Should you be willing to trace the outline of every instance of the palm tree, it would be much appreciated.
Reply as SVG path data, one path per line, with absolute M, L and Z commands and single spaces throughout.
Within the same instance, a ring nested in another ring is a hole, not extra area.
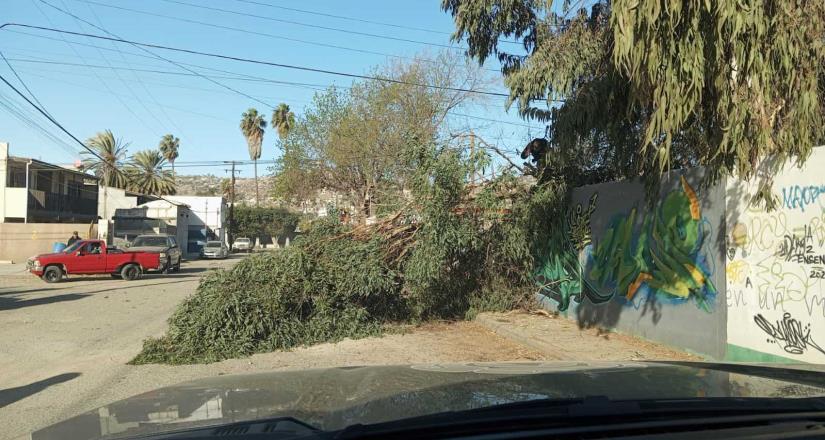
M 98 155 L 96 156 L 89 152 L 85 152 L 81 153 L 86 156 L 82 162 L 82 169 L 91 171 L 100 179 L 100 183 L 106 187 L 110 187 L 125 188 L 128 183 L 127 177 L 122 170 L 123 160 L 127 151 L 128 143 L 123 143 L 122 139 L 116 139 L 110 130 L 105 130 L 88 139 L 85 144 Z
M 271 122 L 271 126 L 276 129 L 281 140 L 285 140 L 295 123 L 295 117 L 294 113 L 290 111 L 289 105 L 282 103 L 273 111 Z
M 166 160 L 158 150 L 143 150 L 134 154 L 131 158 L 127 172 L 130 179 L 130 189 L 140 193 L 155 195 L 174 194 L 175 190 L 175 183 L 171 172 L 162 169 L 166 162 Z
M 257 171 L 257 161 L 260 157 L 262 152 L 262 146 L 266 122 L 263 117 L 255 108 L 249 108 L 242 116 L 240 128 L 247 142 L 250 159 L 254 160 L 254 171 L 256 195 L 256 205 L 259 204 L 259 193 Z
M 165 134 L 162 138 L 158 146 L 161 153 L 166 160 L 171 164 L 172 168 L 172 173 L 174 177 L 174 165 L 176 158 L 177 160 L 180 142 L 179 138 L 176 137 L 171 134 Z

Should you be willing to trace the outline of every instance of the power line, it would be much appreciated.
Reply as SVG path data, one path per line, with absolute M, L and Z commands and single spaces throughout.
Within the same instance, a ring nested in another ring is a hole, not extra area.
M 142 125 L 149 131 L 154 131 L 128 104 L 119 97 L 116 96 L 117 101 Z M 71 42 L 60 36 L 60 38 L 71 50 L 80 61 L 85 64 L 87 62 L 75 48 Z M 32 3 L 38 11 L 47 21 L 50 25 L 54 26 L 54 25 L 50 17 L 41 8 L 37 1 L 33 0 Z M 111 93 L 115 93 L 111 89 L 108 83 L 98 77 L 98 81 L 102 84 L 105 89 Z M 97 72 L 91 71 L 95 75 L 97 76 Z
M 393 58 L 412 60 L 417 58 L 388 53 L 321 42 L 303 39 L 242 28 L 230 26 L 223 24 L 213 23 L 177 16 L 105 4 L 96 2 L 89 0 L 73 0 L 75 1 L 106 7 L 125 10 L 129 12 L 161 18 L 219 29 L 227 30 L 252 35 L 322 47 Z M 227 11 L 217 8 L 199 5 L 184 3 L 180 3 L 188 6 L 197 7 L 223 12 L 236 13 L 235 11 Z M 249 14 L 237 13 L 243 15 L 247 15 L 263 19 L 280 20 L 270 17 L 266 17 Z M 439 63 L 439 61 L 430 59 L 418 58 L 422 61 L 432 63 Z M 485 70 L 500 73 L 498 69 L 485 68 Z
M 138 82 L 153 103 L 157 106 L 173 128 L 186 140 L 188 140 L 186 134 L 168 114 L 140 77 L 133 72 L 132 75 Z M 100 25 L 99 29 L 108 35 L 115 35 L 105 29 L 102 21 L 91 6 L 87 4 L 87 8 Z M 119 45 L 114 42 L 110 42 L 110 44 L 114 50 L 118 53 L 121 60 L 128 65 L 129 63 Z M 65 2 L 61 0 L 61 2 L 67 10 L 69 9 Z
M 45 140 L 50 141 L 61 148 L 68 153 L 70 157 L 76 157 L 79 152 L 73 148 L 64 140 L 58 137 L 46 129 L 31 117 L 26 114 L 26 111 L 15 102 L 12 97 L 0 92 L 0 106 L 17 119 L 44 138 Z
M 158 125 L 162 130 L 166 130 L 167 128 L 163 122 L 158 117 L 135 92 L 130 84 L 125 81 L 118 71 L 112 69 L 113 72 L 117 79 L 125 88 L 129 95 L 131 95 L 143 109 Z M 81 23 L 89 24 L 86 20 L 81 21 L 79 17 L 73 14 L 70 14 L 78 28 L 83 31 L 86 30 Z M 106 65 L 111 67 L 111 63 L 104 53 L 98 49 L 97 52 L 103 60 Z M 55 6 L 43 0 L 39 0 L 44 4 L 51 7 Z M 68 8 L 63 0 L 60 0 L 66 9 Z M 105 32 L 102 28 L 97 28 L 101 30 Z M 112 42 L 111 44 L 116 44 Z
M 35 102 L 49 114 L 45 107 L 39 100 L 34 93 L 33 93 L 22 79 L 14 68 L 6 58 L 4 54 L 0 50 L 0 57 L 2 57 L 6 64 L 14 75 L 29 94 Z
M 80 145 L 92 155 L 105 162 L 105 159 L 82 142 L 58 122 L 29 99 L 1 75 L 0 74 L 0 79 L 18 95 L 21 97 L 51 122 L 67 135 Z
M 538 129 L 543 129 L 540 127 L 528 124 L 501 120 L 499 119 L 490 118 L 449 111 L 448 114 L 461 117 L 523 127 Z M 83 66 L 77 63 L 39 60 L 33 60 L 12 58 L 11 60 L 17 62 L 52 65 Z M 187 76 L 187 73 L 157 70 L 119 67 L 111 67 L 111 69 L 118 69 L 137 72 L 143 72 L 160 74 L 179 75 Z M 274 80 L 245 78 L 219 77 L 220 78 L 244 81 L 260 81 L 280 83 L 279 81 Z M 169 87 L 173 87 L 196 90 L 211 91 L 211 90 L 199 88 L 185 87 L 170 84 Z M 84 66 L 94 68 L 109 69 L 109 67 L 89 64 Z M 323 90 L 328 87 L 318 83 L 316 86 Z M 301 101 L 294 99 L 288 99 L 288 101 L 302 103 Z M 34 75 L 39 76 L 44 77 L 41 75 Z
M 197 72 L 191 69 L 185 67 L 174 61 L 156 54 L 144 48 L 143 46 L 152 47 L 151 45 L 137 44 L 137 43 L 122 39 L 113 34 L 103 30 L 102 31 L 112 36 L 106 37 L 97 35 L 81 33 L 73 33 L 69 31 L 61 31 L 64 33 L 79 35 L 113 41 L 126 42 L 156 57 L 199 76 L 215 84 L 232 91 L 247 98 L 255 101 L 274 109 L 274 106 L 236 89 L 201 75 Z M 84 22 L 100 30 L 101 28 L 69 12 L 48 3 L 43 0 L 38 0 L 43 3 L 61 12 Z M 0 26 L 1 30 L 6 24 Z
M 40 26 L 17 23 L 4 23 L 0 29 L 10 26 L 16 26 L 78 36 L 82 36 L 131 44 L 136 46 L 147 47 L 197 55 L 240 62 L 277 67 L 295 70 L 312 72 L 345 77 L 408 85 L 433 89 L 501 97 L 510 97 L 505 93 L 483 91 L 453 87 L 416 83 L 382 77 L 341 72 L 331 70 L 279 63 L 221 54 L 200 51 L 156 44 L 146 43 L 116 38 Z
M 443 44 L 383 35 L 325 26 L 289 20 L 237 11 L 194 4 L 176 0 L 160 0 L 165 2 L 172 3 L 203 9 L 221 12 L 230 14 L 250 17 L 288 24 L 316 29 L 321 29 L 349 34 L 369 37 L 431 46 L 445 48 L 455 50 L 466 50 L 466 48 Z M 79 1 L 104 5 L 90 0 L 74 0 Z M 116 7 L 116 8 L 138 12 L 127 8 Z

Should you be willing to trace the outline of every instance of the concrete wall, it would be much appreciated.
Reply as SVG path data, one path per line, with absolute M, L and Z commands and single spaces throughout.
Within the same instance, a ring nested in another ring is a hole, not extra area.
M 727 257 L 728 359 L 825 363 L 825 172 L 825 148 L 816 148 L 802 170 L 788 163 L 780 172 L 767 171 L 773 178 L 773 190 L 781 205 L 772 212 L 749 205 L 750 201 L 758 184 L 729 180 L 726 191 L 727 219 L 726 251 Z
M 16 263 L 23 262 L 30 257 L 39 254 L 51 252 L 54 242 L 61 242 L 65 243 L 74 231 L 78 231 L 82 238 L 97 237 L 97 226 L 86 224 L 35 223 L 0 223 L 0 260 L 11 260 Z
M 552 254 L 539 265 L 537 277 L 550 307 L 576 319 L 580 326 L 614 329 L 717 358 L 724 357 L 727 338 L 724 265 L 725 183 L 701 190 L 702 169 L 695 169 L 683 174 L 671 173 L 662 186 L 658 198 L 651 207 L 645 200 L 643 185 L 633 182 L 615 182 L 574 189 L 571 208 L 564 222 L 566 237 L 553 247 L 567 250 Z
M 134 196 L 127 196 L 125 190 L 119 188 L 107 187 L 101 185 L 99 188 L 98 211 L 98 215 L 103 219 L 111 221 L 117 209 L 127 209 L 136 207 L 138 204 L 138 198 Z

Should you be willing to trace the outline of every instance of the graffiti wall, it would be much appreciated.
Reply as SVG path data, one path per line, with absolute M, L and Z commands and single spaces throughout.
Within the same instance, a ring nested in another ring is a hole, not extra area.
M 539 265 L 536 276 L 542 293 L 550 302 L 552 307 L 576 319 L 581 326 L 611 328 L 719 358 L 724 356 L 726 347 L 725 256 L 725 183 L 700 190 L 703 170 L 695 169 L 683 174 L 672 172 L 661 186 L 659 197 L 650 204 L 644 196 L 644 186 L 635 182 L 615 182 L 578 188 L 573 192 L 572 203 L 564 223 L 565 237 L 548 246 L 561 251 L 553 252 Z
M 782 360 L 825 363 L 825 174 L 821 171 L 825 160 L 825 149 L 817 148 L 802 170 L 790 164 L 774 177 L 774 192 L 779 203 L 778 209 L 770 212 L 750 206 L 748 202 L 757 185 L 732 180 L 727 181 L 727 232 L 725 241 L 727 261 L 726 270 L 727 278 L 726 301 L 728 312 L 728 358 L 735 360 Z

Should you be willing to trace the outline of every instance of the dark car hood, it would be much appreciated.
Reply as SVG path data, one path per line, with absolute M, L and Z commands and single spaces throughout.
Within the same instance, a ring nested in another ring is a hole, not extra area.
M 571 398 L 591 396 L 605 396 L 615 400 L 709 397 L 798 397 L 825 396 L 825 369 L 814 366 L 763 366 L 752 364 L 724 364 L 677 362 L 531 362 L 527 363 L 486 363 L 359 367 L 350 367 L 212 377 L 156 390 L 108 405 L 32 433 L 32 440 L 115 438 L 201 426 L 273 417 L 293 417 L 324 430 L 338 429 L 357 423 L 369 424 L 447 411 L 457 411 L 504 403 L 545 398 Z
M 166 246 L 136 246 L 134 247 L 129 247 L 125 249 L 125 251 L 132 252 L 162 252 L 167 250 L 169 248 Z

